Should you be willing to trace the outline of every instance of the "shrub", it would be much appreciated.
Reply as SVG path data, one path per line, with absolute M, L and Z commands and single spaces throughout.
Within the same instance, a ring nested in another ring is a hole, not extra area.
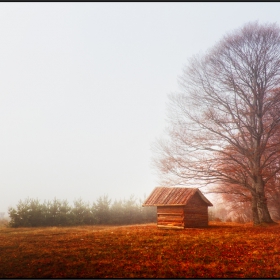
M 142 207 L 141 199 L 138 204 L 133 195 L 127 200 L 123 200 L 115 201 L 111 206 L 111 199 L 109 199 L 107 195 L 105 195 L 98 198 L 96 202 L 93 203 L 91 208 L 89 203 L 85 203 L 81 198 L 75 200 L 72 207 L 68 203 L 66 199 L 62 201 L 55 198 L 53 201 L 45 201 L 42 203 L 37 199 L 32 199 L 28 198 L 23 201 L 19 201 L 15 208 L 9 207 L 8 212 L 10 219 L 9 225 L 12 227 L 26 227 L 49 226 L 89 225 L 100 224 L 114 224 L 119 225 L 141 223 L 156 222 L 156 207 Z

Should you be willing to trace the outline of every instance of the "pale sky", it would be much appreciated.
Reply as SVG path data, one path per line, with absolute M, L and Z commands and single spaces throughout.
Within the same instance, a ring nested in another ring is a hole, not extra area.
M 260 23 L 275 22 L 280 25 L 280 3 L 93 3 L 0 3 L 0 207 L 0 212 L 7 212 L 9 206 L 15 207 L 19 200 L 29 197 L 43 200 L 67 199 L 71 204 L 76 197 L 92 203 L 100 196 L 107 194 L 113 200 L 127 198 L 132 194 L 141 199 L 159 185 L 159 180 L 152 166 L 152 144 L 162 135 L 166 126 L 168 95 L 179 90 L 177 80 L 189 58 L 210 48 L 226 34 L 250 21 L 256 21 Z

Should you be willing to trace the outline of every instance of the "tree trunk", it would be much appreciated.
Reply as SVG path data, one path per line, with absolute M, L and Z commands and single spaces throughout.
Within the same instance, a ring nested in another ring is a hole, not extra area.
M 267 205 L 267 201 L 265 197 L 264 193 L 257 193 L 257 209 L 260 223 L 274 223 L 274 222 L 271 218 Z
M 258 178 L 258 180 L 255 186 L 256 191 L 256 195 L 255 195 L 257 202 L 257 210 L 259 219 L 259 223 L 261 224 L 265 223 L 270 224 L 275 222 L 271 219 L 271 218 L 267 205 L 267 200 L 265 196 L 264 188 L 264 184 L 262 178 Z
M 256 225 L 260 224 L 260 221 L 258 212 L 257 201 L 257 197 L 255 193 L 252 193 L 252 210 L 253 224 Z

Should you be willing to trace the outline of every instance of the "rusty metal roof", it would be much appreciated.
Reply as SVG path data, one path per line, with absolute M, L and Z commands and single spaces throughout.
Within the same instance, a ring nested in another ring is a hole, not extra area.
M 143 204 L 142 206 L 151 206 L 178 205 L 186 205 L 192 196 L 196 193 L 198 193 L 201 197 L 204 202 L 209 206 L 213 206 L 211 202 L 201 193 L 199 189 L 195 188 L 175 187 L 156 187 L 150 195 Z

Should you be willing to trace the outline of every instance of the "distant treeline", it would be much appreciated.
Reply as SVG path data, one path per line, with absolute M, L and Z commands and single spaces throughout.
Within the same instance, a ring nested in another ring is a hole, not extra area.
M 51 226 L 65 226 L 88 225 L 118 225 L 142 223 L 156 222 L 156 207 L 142 207 L 142 201 L 138 201 L 132 196 L 126 200 L 116 200 L 112 203 L 108 196 L 104 195 L 91 205 L 87 202 L 82 201 L 82 199 L 78 199 L 74 201 L 72 206 L 65 200 L 52 199 L 54 201 L 45 201 L 42 203 L 37 199 L 28 198 L 23 201 L 19 201 L 15 208 L 9 207 L 8 212 L 10 219 L 9 225 L 12 227 L 28 227 Z

